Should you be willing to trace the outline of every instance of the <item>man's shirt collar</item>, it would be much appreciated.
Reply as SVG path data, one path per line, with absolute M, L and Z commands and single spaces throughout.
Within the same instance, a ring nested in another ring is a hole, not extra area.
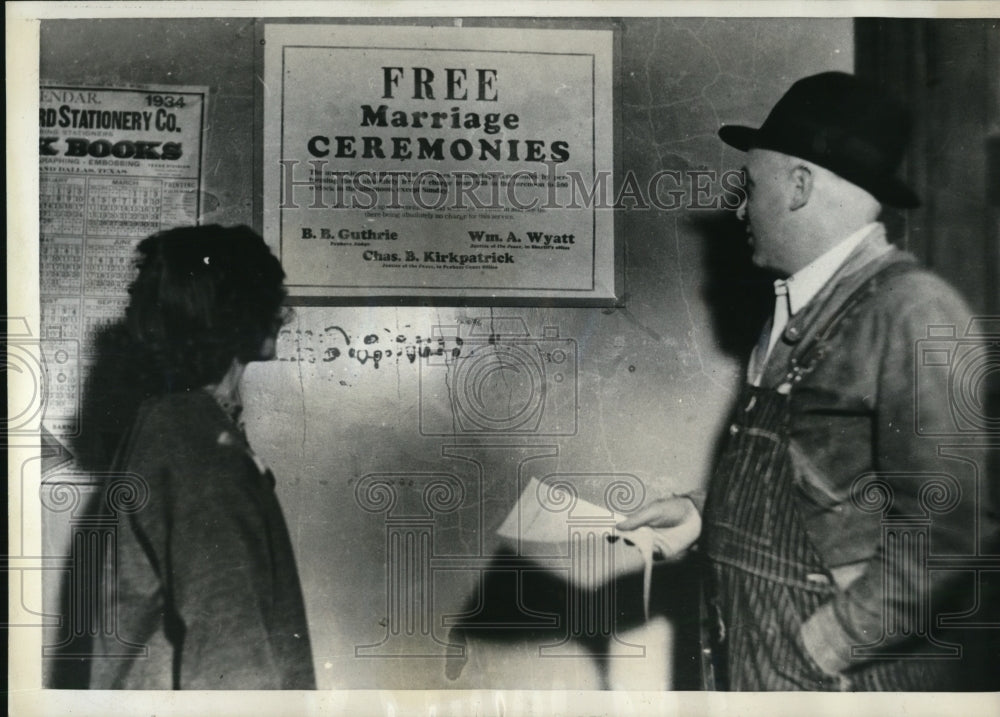
M 786 279 L 774 282 L 777 288 L 783 280 L 787 286 L 789 314 L 793 315 L 806 305 L 833 276 L 847 258 L 869 233 L 877 226 L 879 222 L 873 222 L 862 227 L 844 239 L 826 252 Z

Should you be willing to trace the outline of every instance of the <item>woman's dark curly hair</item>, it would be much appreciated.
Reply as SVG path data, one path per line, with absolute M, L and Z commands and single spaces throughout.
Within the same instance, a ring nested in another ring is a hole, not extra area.
M 230 367 L 234 358 L 246 362 L 257 358 L 262 345 L 284 322 L 282 304 L 286 295 L 281 265 L 258 234 L 246 226 L 227 227 L 208 225 L 172 229 L 152 235 L 138 244 L 138 275 L 129 288 L 130 302 L 126 312 L 126 324 L 151 376 L 153 393 L 192 389 L 218 382 Z

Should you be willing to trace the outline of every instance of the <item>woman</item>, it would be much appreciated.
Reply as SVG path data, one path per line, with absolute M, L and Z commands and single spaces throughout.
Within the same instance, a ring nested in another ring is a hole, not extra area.
M 122 519 L 105 574 L 116 622 L 105 625 L 95 647 L 89 686 L 100 689 L 312 689 L 315 681 L 301 589 L 286 525 L 275 495 L 273 476 L 247 444 L 241 421 L 240 382 L 247 363 L 274 358 L 276 334 L 283 322 L 283 271 L 261 238 L 247 227 L 205 226 L 167 230 L 139 243 L 138 275 L 131 287 L 126 322 L 140 358 L 154 381 L 154 394 L 142 404 L 115 461 L 115 470 L 137 475 L 149 492 L 144 508 Z M 123 643 L 146 646 L 138 651 Z

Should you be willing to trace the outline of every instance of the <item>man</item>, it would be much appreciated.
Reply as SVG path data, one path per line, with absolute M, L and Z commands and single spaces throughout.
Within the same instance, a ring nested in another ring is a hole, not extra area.
M 915 423 L 918 408 L 929 421 L 948 421 L 950 402 L 947 371 L 924 376 L 915 371 L 915 347 L 931 326 L 954 326 L 961 336 L 970 313 L 955 291 L 886 241 L 884 226 L 876 221 L 883 205 L 914 207 L 919 199 L 894 175 L 906 146 L 906 117 L 901 107 L 849 74 L 827 72 L 795 82 L 759 129 L 725 125 L 718 134 L 728 144 L 746 152 L 746 196 L 737 213 L 746 225 L 755 264 L 777 272 L 775 312 L 749 362 L 748 377 L 707 495 L 656 501 L 619 526 L 627 530 L 644 524 L 679 533 L 678 523 L 702 520 L 699 548 L 706 558 L 721 685 L 738 690 L 943 690 L 960 688 L 961 662 L 929 634 L 930 600 L 937 608 L 953 592 L 963 610 L 972 606 L 975 595 L 948 582 L 954 572 L 929 584 L 920 559 L 928 544 L 883 545 L 884 516 L 933 516 L 930 552 L 936 555 L 969 555 L 975 551 L 975 486 L 952 477 L 954 462 L 941 458 L 935 438 L 919 436 Z

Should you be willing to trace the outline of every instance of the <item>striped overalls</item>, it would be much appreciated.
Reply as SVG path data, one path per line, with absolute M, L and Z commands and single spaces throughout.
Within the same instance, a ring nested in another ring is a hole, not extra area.
M 942 684 L 940 671 L 955 665 L 911 660 L 867 660 L 838 675 L 827 674 L 812 660 L 799 635 L 804 621 L 838 592 L 832 573 L 810 539 L 793 480 L 793 467 L 789 449 L 790 409 L 797 383 L 795 372 L 810 372 L 810 365 L 823 360 L 841 317 L 858 301 L 877 289 L 877 277 L 908 270 L 907 262 L 887 261 L 872 281 L 864 281 L 839 310 L 805 336 L 792 355 L 788 379 L 774 386 L 755 386 L 747 383 L 740 394 L 725 447 L 706 498 L 701 548 L 709 561 L 708 620 L 712 629 L 714 685 L 721 689 L 762 691 L 785 690 L 922 690 Z

